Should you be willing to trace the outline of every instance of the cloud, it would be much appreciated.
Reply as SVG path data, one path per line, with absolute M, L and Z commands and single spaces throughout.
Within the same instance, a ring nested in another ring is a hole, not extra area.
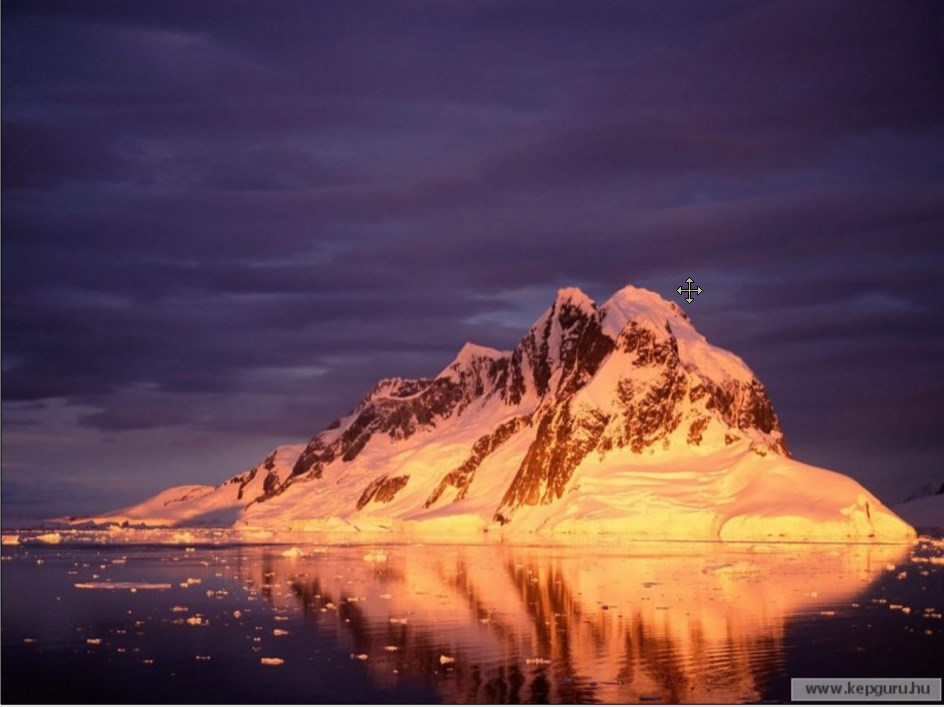
M 41 428 L 55 399 L 82 408 L 62 429 L 91 443 L 103 434 L 124 450 L 151 435 L 164 441 L 193 434 L 222 445 L 256 429 L 259 446 L 307 434 L 352 406 L 381 375 L 433 375 L 467 339 L 509 349 L 559 285 L 577 284 L 601 299 L 630 281 L 670 294 L 690 274 L 706 288 L 691 309 L 698 328 L 754 365 L 803 442 L 832 427 L 849 436 L 899 429 L 888 450 L 943 450 L 927 423 L 943 413 L 930 371 L 942 348 L 940 234 L 944 225 L 944 102 L 940 36 L 944 10 L 939 3 L 816 2 L 538 3 L 281 3 L 279 12 L 249 2 L 59 3 L 6 2 L 3 27 L 3 398 L 5 410 L 28 402 L 48 407 L 31 418 Z M 842 459 L 890 487 L 873 455 L 858 454 L 852 446 Z M 909 479 L 931 475 L 930 456 L 917 456 Z M 827 389 L 831 400 L 815 410 L 810 398 Z M 863 389 L 885 402 L 869 412 Z M 180 459 L 171 476 L 184 478 L 187 465 Z

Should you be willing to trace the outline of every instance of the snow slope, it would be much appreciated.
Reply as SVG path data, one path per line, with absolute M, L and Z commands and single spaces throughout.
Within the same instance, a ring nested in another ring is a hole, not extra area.
M 937 494 L 913 499 L 894 506 L 894 511 L 903 519 L 915 527 L 944 529 L 944 494 Z
M 915 537 L 912 529 L 852 478 L 792 461 L 767 391 L 739 357 L 709 344 L 679 307 L 646 290 L 626 286 L 600 307 L 577 288 L 564 288 L 511 352 L 467 344 L 435 379 L 382 379 L 359 405 L 300 448 L 280 448 L 268 476 L 256 468 L 216 488 L 190 487 L 170 490 L 144 503 L 97 519 L 169 524 L 226 518 L 242 526 L 331 531 L 385 530 L 436 535 L 493 532 L 509 537 L 614 533 L 640 538 L 752 540 L 903 540 Z
M 103 523 L 122 523 L 152 525 L 202 525 L 213 526 L 228 525 L 237 520 L 246 506 L 285 480 L 304 446 L 300 445 L 278 447 L 261 463 L 249 470 L 230 479 L 216 487 L 201 485 L 172 487 L 138 504 L 96 516 L 93 521 Z

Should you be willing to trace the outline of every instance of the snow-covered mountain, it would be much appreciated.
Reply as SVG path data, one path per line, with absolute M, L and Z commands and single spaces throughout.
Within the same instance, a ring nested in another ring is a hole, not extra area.
M 280 447 L 260 466 L 217 487 L 178 487 L 136 506 L 94 519 L 172 524 L 227 515 L 240 524 L 286 529 L 430 531 L 437 534 L 496 532 L 510 536 L 533 533 L 586 534 L 609 532 L 644 538 L 801 539 L 896 539 L 913 537 L 915 532 L 852 478 L 792 461 L 767 391 L 740 358 L 708 343 L 678 306 L 647 290 L 626 286 L 600 307 L 577 288 L 564 288 L 512 351 L 504 352 L 466 343 L 454 361 L 432 379 L 383 379 L 351 412 L 332 423 L 302 448 Z
M 902 518 L 916 527 L 925 528 L 944 528 L 944 483 L 938 484 L 929 484 L 912 494 L 901 503 L 894 506 L 895 512 Z

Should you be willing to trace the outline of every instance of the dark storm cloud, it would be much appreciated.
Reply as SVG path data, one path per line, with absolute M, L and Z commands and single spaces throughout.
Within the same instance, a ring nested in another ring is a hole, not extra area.
M 630 281 L 670 294 L 686 275 L 702 281 L 707 293 L 689 308 L 701 331 L 744 357 L 767 383 L 796 448 L 817 459 L 849 463 L 883 492 L 893 488 L 881 467 L 893 454 L 922 450 L 913 479 L 940 472 L 927 460 L 943 451 L 929 421 L 941 419 L 941 387 L 932 371 L 942 348 L 941 235 L 944 223 L 944 8 L 936 2 L 282 2 L 47 2 L 3 4 L 3 389 L 5 426 L 73 412 L 62 429 L 89 443 L 98 432 L 118 436 L 66 465 L 79 474 L 92 465 L 116 469 L 121 432 L 155 436 L 211 429 L 215 443 L 249 433 L 263 445 L 303 437 L 353 405 L 381 375 L 434 375 L 466 339 L 508 349 L 560 285 L 578 284 L 600 298 Z M 886 455 L 831 457 L 823 430 L 886 441 Z M 25 442 L 5 445 L 5 466 L 37 456 Z M 829 391 L 829 400 L 810 412 L 814 392 Z

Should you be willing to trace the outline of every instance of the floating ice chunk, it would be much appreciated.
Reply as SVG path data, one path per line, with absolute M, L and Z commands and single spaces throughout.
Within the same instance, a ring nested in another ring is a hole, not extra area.
M 283 659 L 276 657 L 262 657 L 259 662 L 263 665 L 274 666 L 278 666 L 284 664 L 285 661 Z
M 86 638 L 86 643 L 90 645 L 100 645 L 103 639 L 99 638 Z
M 439 658 L 439 663 L 442 665 L 452 664 L 456 661 L 454 657 L 448 656 L 441 654 Z
M 186 622 L 191 625 L 198 626 L 205 626 L 209 623 L 203 619 L 199 614 L 186 618 Z
M 394 645 L 387 645 L 384 647 L 386 652 L 396 652 L 398 649 L 398 647 Z
M 402 624 L 404 625 L 408 623 L 408 619 L 404 617 L 405 618 L 397 618 L 391 617 L 390 620 L 389 620 L 391 624 Z
M 359 660 L 364 661 L 368 660 L 369 657 L 367 653 L 355 654 L 351 653 L 351 659 L 355 659 Z
M 232 613 L 233 617 L 238 619 L 242 616 L 242 612 L 239 610 L 234 610 Z
M 289 631 L 282 629 L 274 629 L 273 631 L 273 635 L 276 636 L 281 636 L 288 635 Z
M 189 611 L 187 607 L 177 605 L 171 608 L 171 612 L 177 613 Z
M 304 553 L 297 547 L 292 547 L 287 549 L 280 554 L 284 557 L 288 557 L 295 558 L 303 556 Z

